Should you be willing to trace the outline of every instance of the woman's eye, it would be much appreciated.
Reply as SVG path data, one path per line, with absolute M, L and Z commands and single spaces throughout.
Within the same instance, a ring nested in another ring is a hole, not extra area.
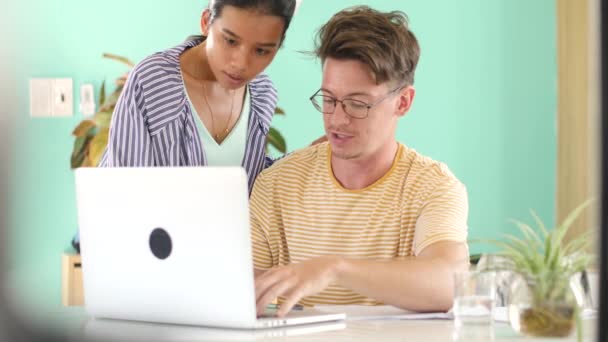
M 264 56 L 269 54 L 270 52 L 269 50 L 265 49 L 256 49 L 256 54 L 260 56 Z
M 225 42 L 229 45 L 232 46 L 236 45 L 237 43 L 237 41 L 235 39 L 224 37 Z

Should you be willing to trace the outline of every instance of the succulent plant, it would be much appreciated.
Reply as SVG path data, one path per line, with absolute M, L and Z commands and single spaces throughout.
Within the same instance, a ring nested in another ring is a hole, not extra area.
M 574 209 L 564 220 L 561 224 L 553 229 L 549 230 L 535 212 L 531 211 L 537 229 L 526 223 L 516 220 L 511 221 L 517 226 L 522 237 L 518 238 L 512 235 L 504 235 L 503 240 L 493 240 L 485 241 L 502 248 L 498 255 L 502 257 L 503 262 L 493 265 L 488 265 L 485 271 L 509 271 L 521 276 L 528 285 L 531 295 L 531 307 L 521 314 L 522 325 L 527 324 L 526 329 L 533 334 L 542 331 L 554 335 L 567 334 L 573 324 L 572 320 L 564 319 L 564 315 L 550 311 L 556 309 L 548 303 L 554 303 L 565 297 L 571 290 L 570 279 L 575 275 L 586 270 L 595 257 L 588 251 L 593 241 L 592 237 L 593 231 L 589 230 L 571 241 L 564 242 L 564 237 L 578 216 L 592 201 L 588 200 Z M 579 339 L 581 334 L 580 315 L 577 304 L 570 312 L 570 316 L 578 320 L 577 328 Z

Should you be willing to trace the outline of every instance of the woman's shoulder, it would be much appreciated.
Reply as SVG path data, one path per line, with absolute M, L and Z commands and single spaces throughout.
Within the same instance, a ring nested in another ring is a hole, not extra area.
M 250 84 L 261 85 L 269 85 L 274 86 L 271 79 L 268 75 L 264 73 L 259 73 L 254 79 L 250 81 Z
M 157 52 L 148 56 L 136 64 L 136 65 L 131 72 L 130 77 L 136 78 L 141 86 L 154 86 L 160 82 L 166 82 L 172 79 L 176 82 L 176 86 L 180 85 L 178 81 L 180 72 L 179 67 L 179 56 L 188 48 L 196 45 L 196 40 L 188 40 L 172 48 Z
M 257 95 L 264 96 L 262 95 L 272 96 L 276 97 L 277 91 L 270 77 L 266 74 L 259 74 L 253 79 L 249 82 L 249 87 L 253 96 Z
M 268 132 L 277 103 L 278 99 L 278 94 L 272 82 L 268 76 L 264 74 L 260 74 L 249 82 L 250 100 L 252 111 L 260 120 L 263 129 L 266 133 Z

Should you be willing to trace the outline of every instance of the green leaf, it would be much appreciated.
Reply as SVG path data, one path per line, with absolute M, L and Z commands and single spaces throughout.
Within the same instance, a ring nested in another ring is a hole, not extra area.
M 277 106 L 275 109 L 274 114 L 277 115 L 285 115 L 285 111 L 281 108 Z
M 78 153 L 80 154 L 72 155 L 70 161 L 70 165 L 71 169 L 74 169 L 82 166 L 83 162 L 85 159 L 86 155 L 83 153 Z
M 510 245 L 512 248 L 517 250 L 524 256 L 526 256 L 531 249 L 529 247 L 525 242 L 513 236 L 509 235 L 505 235 L 504 238 L 508 240 L 506 243 Z
M 122 91 L 124 87 L 124 84 L 118 84 L 116 87 L 114 92 L 118 94 L 120 94 Z
M 99 103 L 98 107 L 102 107 L 102 106 L 105 102 L 106 95 L 105 80 L 102 83 L 100 90 Z
M 509 220 L 516 225 L 522 233 L 527 240 L 534 245 L 534 248 L 540 248 L 543 244 L 541 239 L 535 230 L 531 228 L 528 224 L 522 222 L 514 219 Z
M 577 219 L 580 214 L 594 199 L 589 199 L 584 202 L 569 213 L 569 214 L 560 226 L 556 230 L 557 233 L 556 242 L 561 244 L 562 239 L 566 234 L 574 221 Z
M 91 136 L 85 136 L 75 138 L 74 147 L 70 160 L 70 165 L 71 169 L 74 169 L 83 166 L 86 159 L 87 152 L 89 147 L 89 143 L 92 138 Z
M 107 145 L 109 132 L 109 128 L 105 128 L 100 130 L 98 134 L 91 140 L 89 154 L 88 159 L 91 166 L 97 166 L 99 163 Z
M 127 65 L 128 66 L 132 68 L 136 65 L 131 61 L 128 59 L 124 57 L 108 53 L 104 53 L 103 56 L 105 58 L 112 59 Z
M 549 261 L 548 268 L 548 269 L 552 271 L 556 271 L 560 265 L 559 264 L 560 260 L 563 260 L 563 255 L 561 245 L 557 244 L 557 248 L 555 248 Z
M 534 210 L 530 210 L 531 214 L 536 222 L 536 223 L 541 230 L 543 234 L 543 237 L 546 238 L 549 234 L 548 229 L 547 231 L 546 227 L 543 222 Z
M 577 256 L 576 260 L 569 265 L 565 271 L 566 274 L 574 274 L 582 271 L 586 269 L 595 258 L 594 256 L 590 255 L 580 255 L 582 256 Z
M 582 211 L 590 204 L 592 200 L 587 200 L 573 210 L 569 214 L 560 226 L 555 229 L 550 235 L 547 241 L 551 241 L 551 249 L 548 253 L 548 259 L 546 259 L 547 263 L 553 268 L 558 262 L 561 256 L 560 253 L 563 239 L 574 221 L 576 220 Z
M 82 163 L 82 161 L 84 158 L 84 152 L 85 142 L 88 138 L 86 136 L 76 137 L 74 144 L 73 151 L 71 155 L 70 161 L 70 165 L 72 169 L 79 167 Z
M 287 149 L 285 140 L 279 131 L 272 127 L 270 127 L 269 132 L 267 136 L 266 142 L 267 146 L 269 145 L 273 147 L 278 151 L 284 154 L 286 153 Z
M 482 238 L 481 242 L 492 244 L 498 247 L 502 248 L 502 255 L 510 259 L 517 264 L 528 264 L 523 256 L 520 251 L 513 247 L 508 243 L 502 241 L 496 240 L 483 240 Z
M 593 236 L 595 235 L 593 231 L 587 231 L 582 234 L 577 238 L 568 242 L 563 248 L 565 255 L 569 255 L 579 251 L 587 251 L 591 245 L 593 241 Z
M 553 247 L 552 242 L 553 238 L 553 234 L 550 234 L 545 240 L 544 260 L 544 261 L 545 264 L 549 264 L 552 253 L 552 249 Z
M 525 241 L 521 240 L 509 235 L 506 235 L 505 238 L 511 241 L 512 245 L 515 245 L 522 255 L 531 262 L 536 262 L 534 263 L 541 264 L 541 260 L 538 256 L 538 249 L 532 248 L 526 243 L 531 241 Z
M 81 152 L 85 145 L 84 145 L 87 138 L 86 136 L 80 136 L 75 139 L 73 150 L 73 154 L 77 154 L 81 153 Z
M 114 91 L 113 93 L 106 97 L 106 99 L 104 103 L 99 109 L 99 111 L 113 111 L 113 109 L 117 102 L 120 95 L 120 92 Z
M 95 128 L 95 122 L 91 120 L 82 120 L 73 131 L 72 134 L 73 135 L 77 137 L 83 137 L 87 135 L 91 130 Z
M 111 111 L 107 111 L 101 112 L 96 113 L 93 119 L 95 123 L 100 129 L 109 128 L 110 126 L 112 115 L 113 114 Z

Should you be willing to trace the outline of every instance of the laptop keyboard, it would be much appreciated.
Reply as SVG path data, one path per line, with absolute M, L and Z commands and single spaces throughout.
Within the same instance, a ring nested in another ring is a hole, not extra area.
M 258 316 L 258 318 L 277 318 L 276 314 L 277 312 L 277 310 L 275 309 L 266 309 L 264 313 L 263 314 Z

